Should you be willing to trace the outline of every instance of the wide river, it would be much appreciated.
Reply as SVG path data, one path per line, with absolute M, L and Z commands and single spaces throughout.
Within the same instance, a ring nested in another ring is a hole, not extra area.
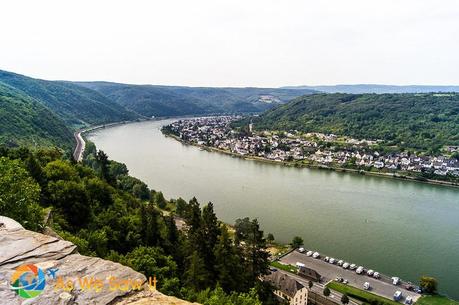
M 162 191 L 168 199 L 180 197 L 188 199 L 194 196 L 202 203 L 213 201 L 218 218 L 229 223 L 243 217 L 258 218 L 265 232 L 272 232 L 278 241 L 288 243 L 296 234 L 304 238 L 306 249 L 313 249 L 322 253 L 417 283 L 420 276 L 429 275 L 438 278 L 441 292 L 459 300 L 459 189 L 406 181 L 313 169 L 301 169 L 254 161 L 250 161 L 214 152 L 203 151 L 196 147 L 184 145 L 174 139 L 163 136 L 159 128 L 173 120 L 164 120 L 127 124 L 92 132 L 88 137 L 111 158 L 127 165 L 132 175 L 146 182 L 150 188 Z

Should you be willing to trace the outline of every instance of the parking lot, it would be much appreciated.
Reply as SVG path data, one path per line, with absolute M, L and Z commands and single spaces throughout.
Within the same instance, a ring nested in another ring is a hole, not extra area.
M 371 283 L 369 292 L 391 299 L 396 291 L 401 291 L 403 298 L 399 301 L 403 302 L 407 296 L 411 296 L 413 300 L 413 304 L 421 295 L 417 293 L 392 284 L 385 281 L 379 280 L 364 274 L 359 275 L 355 271 L 343 268 L 335 264 L 330 264 L 324 261 L 322 256 L 320 259 L 315 259 L 297 251 L 293 251 L 280 259 L 280 262 L 286 264 L 295 265 L 297 262 L 302 263 L 307 267 L 313 269 L 319 273 L 323 278 L 324 283 L 333 280 L 338 277 L 348 280 L 348 285 L 350 285 L 362 289 L 365 282 Z

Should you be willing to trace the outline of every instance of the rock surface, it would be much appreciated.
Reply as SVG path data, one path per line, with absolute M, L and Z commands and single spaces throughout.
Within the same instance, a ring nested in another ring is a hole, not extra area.
M 173 297 L 166 296 L 157 291 L 149 289 L 145 276 L 126 266 L 99 258 L 83 256 L 77 253 L 76 246 L 70 242 L 54 237 L 26 230 L 19 224 L 13 220 L 0 216 L 0 305 L 11 305 L 29 304 L 40 305 L 57 304 L 61 305 L 92 304 L 96 305 L 115 304 L 125 305 L 129 304 L 142 305 L 147 304 L 182 305 L 191 304 Z M 17 267 L 26 264 L 33 264 L 45 272 L 46 286 L 42 293 L 37 297 L 30 299 L 21 298 L 16 292 L 11 289 L 11 278 Z M 84 288 L 84 280 L 88 283 L 92 280 L 92 289 Z M 55 277 L 48 271 L 55 271 Z

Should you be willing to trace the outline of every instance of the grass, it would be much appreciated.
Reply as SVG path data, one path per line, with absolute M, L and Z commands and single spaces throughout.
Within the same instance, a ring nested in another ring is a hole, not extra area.
M 276 261 L 272 262 L 271 261 L 270 265 L 275 268 L 283 270 L 288 272 L 295 273 L 297 272 L 297 268 L 295 266 L 282 264 Z
M 368 303 L 373 300 L 374 301 L 378 301 L 379 304 L 396 305 L 400 305 L 400 303 L 374 294 L 354 287 L 343 284 L 333 281 L 326 285 L 331 289 L 344 294 L 345 293 L 350 297 Z M 428 304 L 423 304 L 426 305 Z
M 459 305 L 459 302 L 456 301 L 448 298 L 444 296 L 436 295 L 428 295 L 426 296 L 422 296 L 416 303 L 416 305 Z

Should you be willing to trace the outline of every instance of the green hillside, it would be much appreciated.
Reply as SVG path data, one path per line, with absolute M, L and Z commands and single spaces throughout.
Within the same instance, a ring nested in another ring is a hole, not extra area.
M 284 103 L 298 96 L 315 92 L 307 88 L 303 90 L 293 89 L 253 88 L 222 88 L 200 87 L 166 86 L 140 85 L 133 85 L 102 82 L 83 82 L 78 84 L 97 91 L 121 105 L 143 115 L 150 116 L 170 116 L 200 114 L 233 113 L 241 113 L 260 112 L 279 104 Z
M 42 103 L 59 116 L 71 127 L 79 127 L 90 124 L 96 124 L 119 121 L 136 119 L 138 115 L 113 102 L 99 93 L 68 82 L 56 81 L 48 81 L 36 79 L 13 73 L 0 70 L 0 81 L 23 92 L 33 98 Z
M 8 146 L 24 145 L 34 147 L 57 146 L 65 148 L 71 148 L 73 144 L 73 134 L 60 118 L 59 118 L 47 108 L 37 101 L 12 88 L 0 83 L 0 144 L 4 144 Z
M 409 148 L 438 151 L 443 145 L 459 145 L 459 94 L 429 94 L 318 94 L 300 97 L 287 104 L 268 111 L 253 120 L 256 129 L 297 130 L 307 132 L 320 132 L 351 136 L 356 138 L 377 139 L 386 140 L 388 145 L 396 145 Z

